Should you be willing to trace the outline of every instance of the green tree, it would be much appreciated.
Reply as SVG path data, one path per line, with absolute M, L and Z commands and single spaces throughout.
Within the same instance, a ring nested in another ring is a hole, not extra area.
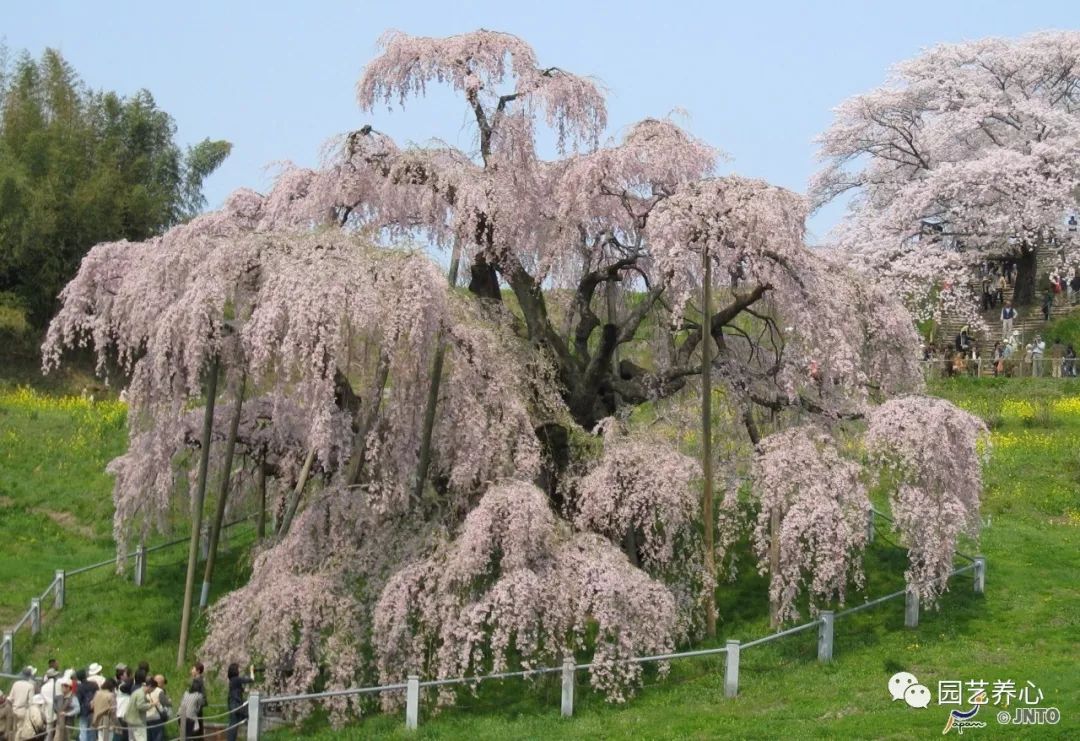
M 184 150 L 175 142 L 176 126 L 172 116 L 159 108 L 150 92 L 142 89 L 130 97 L 89 89 L 57 50 L 48 49 L 36 60 L 24 52 L 10 65 L 5 50 L 0 49 L 0 295 L 7 305 L 22 305 L 32 326 L 42 326 L 53 313 L 59 291 L 75 273 L 83 256 L 95 243 L 120 239 L 143 240 L 197 214 L 206 204 L 201 189 L 206 177 L 216 170 L 231 151 L 231 143 L 207 139 Z

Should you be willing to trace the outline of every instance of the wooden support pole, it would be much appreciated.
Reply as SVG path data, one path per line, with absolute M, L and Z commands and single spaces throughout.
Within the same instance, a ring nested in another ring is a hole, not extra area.
M 210 533 L 207 555 L 199 605 L 201 610 L 205 610 L 208 605 L 210 588 L 212 581 L 230 487 L 230 482 L 237 435 L 242 412 L 243 398 L 246 387 L 246 372 L 241 377 L 240 387 L 236 399 L 236 404 L 230 425 L 223 464 L 222 478 L 216 510 Z
M 192 508 L 192 520 L 184 598 L 182 610 L 177 662 L 177 669 L 181 669 L 185 666 L 196 571 L 198 560 L 201 529 L 213 425 L 214 408 L 216 401 L 219 361 L 215 356 L 210 365 L 207 392 L 198 475 Z
M 713 490 L 711 419 L 712 414 L 711 395 L 712 355 L 711 314 L 711 263 L 707 248 L 703 252 L 703 304 L 701 352 L 702 394 L 702 463 L 703 477 L 702 512 L 704 539 L 704 565 L 710 580 L 715 579 Z M 715 592 L 711 590 L 706 596 L 706 635 L 711 638 L 716 636 Z

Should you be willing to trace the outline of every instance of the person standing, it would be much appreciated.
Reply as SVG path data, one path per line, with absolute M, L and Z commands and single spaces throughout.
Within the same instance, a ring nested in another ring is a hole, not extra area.
M 147 680 L 143 670 L 139 668 L 134 677 L 135 688 L 128 701 L 124 718 L 127 726 L 129 741 L 148 741 L 147 732 L 147 714 L 152 704 L 149 696 L 152 680 Z
M 192 683 L 198 682 L 198 692 L 202 695 L 203 701 L 197 713 L 200 727 L 202 724 L 205 707 L 208 703 L 205 687 L 205 669 L 204 664 L 200 661 L 196 661 L 192 667 L 191 672 Z
M 93 696 L 91 711 L 91 725 L 97 734 L 98 741 L 113 741 L 113 734 L 117 728 L 116 719 L 116 701 L 115 692 L 116 684 L 114 680 L 110 678 L 104 680 L 98 691 Z
M 16 741 L 25 738 L 31 738 L 34 734 L 22 735 L 30 714 L 32 699 L 35 694 L 34 677 L 37 670 L 32 666 L 26 666 L 20 674 L 20 678 L 13 683 L 9 696 L 15 731 L 14 735 Z
M 237 662 L 232 664 L 227 667 L 228 690 L 229 727 L 227 733 L 227 741 L 236 741 L 240 724 L 247 719 L 248 713 L 244 696 L 245 686 L 254 680 L 251 676 L 241 676 Z M 254 671 L 252 666 L 251 672 L 253 676 Z
M 97 683 L 88 679 L 87 670 L 80 669 L 75 673 L 78 683 L 75 692 L 79 707 L 78 725 L 79 729 L 79 741 L 97 741 L 97 735 L 91 726 L 92 700 L 99 688 Z
M 1033 344 L 1031 353 L 1032 357 L 1032 362 L 1033 376 L 1040 377 L 1042 374 L 1042 363 L 1046 348 L 1045 341 L 1038 335 Z
M 1016 317 L 1016 311 L 1013 307 L 1011 301 L 1007 301 L 1001 312 L 1002 332 L 1003 341 L 1007 341 L 1011 335 L 1013 330 L 1013 323 Z
M 206 702 L 204 683 L 201 677 L 192 678 L 190 686 L 183 696 L 179 707 L 180 737 L 183 740 L 197 738 L 202 735 L 202 715 Z
M 101 674 L 102 670 L 102 666 L 99 663 L 93 662 L 89 665 L 87 672 L 88 673 L 87 680 L 94 683 L 100 688 L 105 683 L 105 677 Z
M 61 693 L 56 709 L 55 722 L 55 731 L 48 741 L 68 741 L 76 735 L 69 732 L 73 729 L 78 728 L 78 720 L 80 709 L 78 700 L 73 691 L 73 683 L 70 677 L 65 677 L 58 682 Z
M 46 722 L 46 736 L 52 739 L 55 723 L 55 716 L 57 703 L 63 696 L 58 684 L 61 678 L 59 670 L 51 665 L 45 672 L 45 679 L 39 691 L 45 700 L 43 711 Z
M 165 741 L 166 737 L 165 726 L 170 717 L 171 701 L 168 696 L 165 689 L 167 682 L 166 678 L 159 674 L 154 677 L 155 686 L 150 693 L 150 698 L 152 705 L 147 714 L 148 728 L 148 741 Z
M 44 712 L 45 699 L 39 694 L 34 694 L 30 702 L 29 708 L 22 722 L 15 730 L 15 741 L 37 741 L 46 737 L 46 724 Z
M 116 666 L 116 698 L 117 726 L 114 732 L 114 741 L 130 741 L 125 718 L 131 695 L 136 689 L 133 679 L 126 664 L 121 663 Z
M 11 706 L 2 690 L 0 690 L 0 738 L 4 741 L 12 741 L 14 734 L 14 718 L 11 710 Z
M 1065 347 L 1061 342 L 1060 338 L 1056 338 L 1050 349 L 1051 376 L 1055 378 L 1061 378 L 1064 364 Z

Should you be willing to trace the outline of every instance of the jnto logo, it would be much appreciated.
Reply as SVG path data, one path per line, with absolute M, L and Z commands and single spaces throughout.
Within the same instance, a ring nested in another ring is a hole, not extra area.
M 913 674 L 906 672 L 898 672 L 891 677 L 888 684 L 888 690 L 894 701 L 903 700 L 912 708 L 927 708 L 931 701 L 931 692 L 925 685 L 920 684 Z

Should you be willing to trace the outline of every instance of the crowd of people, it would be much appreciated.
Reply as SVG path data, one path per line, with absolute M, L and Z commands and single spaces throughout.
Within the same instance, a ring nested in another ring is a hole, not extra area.
M 1021 346 L 1018 332 L 1013 331 L 1006 342 L 996 342 L 992 352 L 993 371 L 995 376 L 1004 375 L 1011 361 L 1012 366 L 1019 362 L 1024 370 L 1030 369 L 1030 375 L 1041 376 L 1049 370 L 1051 376 L 1057 378 L 1077 376 L 1077 356 L 1073 345 L 1063 343 L 1059 338 L 1055 339 L 1048 351 L 1045 339 L 1037 335 L 1032 342 Z
M 1015 284 L 1018 269 L 1016 261 L 1007 260 L 999 262 L 986 261 L 980 266 L 981 286 L 981 305 L 984 312 L 993 310 L 1000 306 L 1012 306 L 1005 301 L 1005 292 Z M 1052 270 L 1047 276 L 1046 288 L 1041 304 L 1044 320 L 1049 319 L 1053 306 L 1064 300 L 1068 306 L 1080 303 L 1080 271 L 1075 267 L 1060 267 Z
M 1074 346 L 1056 337 L 1048 348 L 1046 339 L 1037 334 L 1031 342 L 1023 343 L 1020 332 L 1013 327 L 1020 315 L 1011 301 L 1005 299 L 1006 291 L 1016 283 L 1018 268 L 1016 260 L 984 261 L 980 267 L 983 312 L 999 309 L 1002 340 L 995 343 L 989 361 L 994 376 L 1010 375 L 1033 376 L 1051 375 L 1056 378 L 1077 377 L 1080 370 Z M 924 346 L 923 359 L 930 369 L 937 369 L 943 376 L 980 375 L 984 364 L 979 347 L 974 340 L 969 326 L 965 325 L 949 345 L 940 347 Z M 1075 267 L 1053 269 L 1046 277 L 1048 286 L 1041 304 L 1043 320 L 1049 322 L 1054 306 L 1064 299 L 1068 305 L 1080 304 L 1080 271 Z
M 1077 377 L 1080 366 L 1074 346 L 1063 342 L 1057 337 L 1048 349 L 1046 339 L 1037 335 L 1031 343 L 1021 344 L 1019 330 L 1012 330 L 1006 335 L 1008 340 L 995 342 L 990 359 L 991 371 L 994 376 L 1016 375 L 1021 376 L 1042 376 L 1048 374 L 1055 378 L 1066 378 Z M 952 346 L 942 349 L 926 346 L 923 352 L 923 360 L 934 365 L 940 364 L 941 374 L 948 377 L 968 375 L 977 376 L 983 370 L 979 346 L 971 339 L 969 328 L 965 326 L 957 336 Z
M 0 690 L 0 741 L 164 741 L 175 734 L 168 732 L 174 721 L 178 726 L 179 738 L 192 740 L 208 737 L 203 719 L 207 700 L 203 663 L 197 662 L 191 667 L 188 684 L 176 706 L 167 689 L 168 681 L 164 675 L 151 673 L 148 662 L 141 662 L 133 672 L 125 663 L 116 664 L 114 677 L 104 677 L 101 664 L 91 663 L 87 668 L 60 670 L 56 659 L 51 659 L 43 677 L 37 677 L 36 667 L 26 666 L 6 695 Z M 228 666 L 228 741 L 235 741 L 239 727 L 247 718 L 245 685 L 253 681 L 253 669 L 247 676 L 242 675 L 237 664 Z

